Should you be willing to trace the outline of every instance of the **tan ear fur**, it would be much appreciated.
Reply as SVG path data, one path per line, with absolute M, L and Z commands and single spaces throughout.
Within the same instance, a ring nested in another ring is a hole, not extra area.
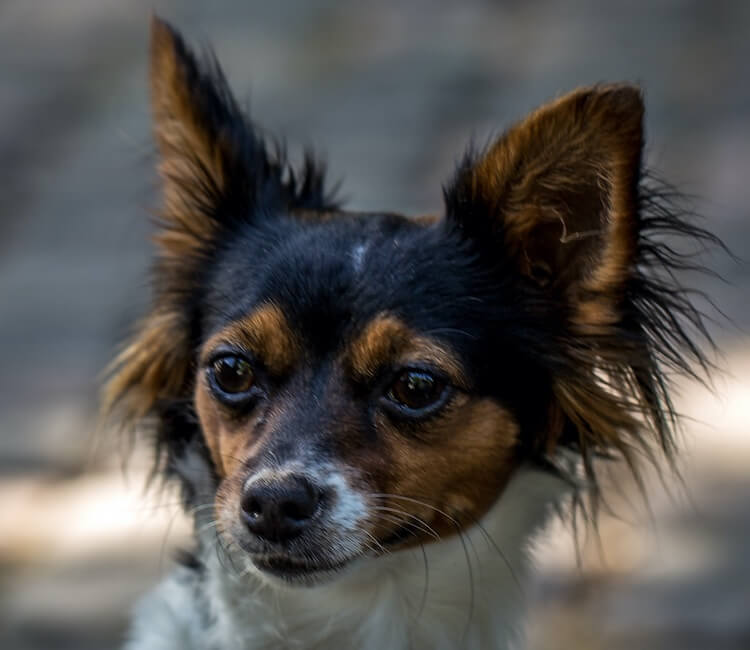
M 640 213 L 640 184 L 644 107 L 639 89 L 626 85 L 608 85 L 579 89 L 539 108 L 507 131 L 478 158 L 469 158 L 459 170 L 453 186 L 446 195 L 449 216 L 476 241 L 509 257 L 518 272 L 538 287 L 550 312 L 545 315 L 559 324 L 556 354 L 566 358 L 565 371 L 554 373 L 548 427 L 538 445 L 551 457 L 559 444 L 572 445 L 580 455 L 590 484 L 596 485 L 594 459 L 601 454 L 623 457 L 638 477 L 639 456 L 650 456 L 655 442 L 670 458 L 674 450 L 671 427 L 675 418 L 657 361 L 663 353 L 648 340 L 654 331 L 671 358 L 673 341 L 681 344 L 688 339 L 682 330 L 664 334 L 661 309 L 677 294 L 644 277 L 640 249 L 650 225 Z M 701 234 L 668 215 L 676 231 Z M 693 312 L 678 298 L 675 309 L 693 319 Z
M 103 392 L 103 414 L 117 417 L 125 426 L 131 426 L 152 412 L 161 401 L 175 399 L 185 392 L 190 360 L 189 326 L 183 322 L 183 311 L 178 299 L 180 287 L 191 285 L 191 270 L 213 238 L 217 225 L 211 214 L 210 203 L 222 192 L 228 152 L 215 123 L 205 111 L 205 100 L 200 93 L 216 92 L 212 83 L 197 84 L 205 76 L 178 34 L 167 24 L 154 16 L 151 25 L 150 70 L 151 96 L 155 137 L 160 156 L 159 169 L 163 182 L 163 206 L 159 231 L 156 236 L 159 255 L 155 271 L 162 287 L 154 309 L 141 324 L 135 336 L 111 364 L 109 380 Z
M 637 238 L 637 191 L 641 160 L 643 104 L 639 90 L 626 84 L 579 89 L 542 107 L 504 133 L 470 168 L 459 175 L 458 188 L 488 208 L 502 230 L 508 250 L 515 256 L 520 272 L 559 288 L 574 307 L 573 323 L 582 329 L 593 330 L 617 321 L 618 294 L 628 277 L 635 253 Z
M 113 361 L 110 367 L 111 377 L 105 386 L 102 397 L 102 412 L 108 416 L 116 416 L 124 426 L 133 426 L 142 418 L 148 415 L 161 400 L 173 399 L 184 391 L 189 368 L 187 329 L 180 321 L 178 312 L 153 312 L 143 323 L 137 335 Z
M 160 156 L 159 171 L 163 181 L 163 206 L 162 214 L 164 229 L 157 238 L 163 255 L 180 257 L 198 253 L 211 239 L 217 227 L 211 213 L 212 204 L 225 190 L 230 167 L 235 161 L 236 154 L 229 134 L 224 132 L 223 113 L 239 113 L 229 92 L 218 66 L 204 61 L 200 66 L 179 35 L 165 22 L 154 16 L 151 23 L 150 72 L 151 101 L 155 138 Z
M 112 364 L 110 381 L 104 393 L 104 412 L 117 409 L 120 418 L 131 423 L 150 413 L 159 402 L 183 399 L 188 393 L 188 367 L 195 353 L 190 309 L 186 302 L 196 289 L 198 271 L 209 261 L 222 231 L 241 220 L 244 224 L 257 211 L 263 214 L 278 209 L 332 212 L 336 203 L 325 193 L 323 168 L 309 152 L 296 172 L 286 162 L 282 149 L 270 150 L 234 99 L 218 63 L 210 54 L 197 58 L 176 31 L 165 22 L 154 16 L 151 24 L 150 69 L 151 104 L 162 186 L 163 203 L 155 238 L 158 248 L 154 272 L 154 305 L 132 342 Z
M 151 25 L 150 56 L 150 79 L 152 112 L 155 121 L 157 141 L 164 155 L 170 155 L 173 149 L 181 150 L 185 143 L 189 144 L 206 163 L 212 162 L 210 155 L 213 148 L 211 138 L 214 134 L 208 132 L 205 118 L 194 100 L 190 77 L 196 73 L 194 63 L 179 35 L 165 22 L 154 15 Z

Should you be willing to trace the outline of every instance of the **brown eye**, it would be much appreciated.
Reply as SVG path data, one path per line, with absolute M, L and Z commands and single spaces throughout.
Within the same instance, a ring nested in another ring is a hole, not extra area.
M 238 356 L 228 355 L 215 360 L 212 364 L 210 369 L 213 380 L 216 386 L 223 392 L 229 394 L 245 393 L 252 387 L 254 379 L 253 373 L 249 362 L 243 358 Z
M 399 406 L 416 411 L 435 405 L 444 395 L 446 387 L 446 382 L 425 371 L 419 370 L 406 370 L 401 373 L 391 387 L 386 396 L 390 400 Z

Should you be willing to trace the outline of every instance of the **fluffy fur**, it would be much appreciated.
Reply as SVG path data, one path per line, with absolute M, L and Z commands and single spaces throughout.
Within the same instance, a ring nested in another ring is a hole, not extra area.
M 323 170 L 310 155 L 296 173 L 239 109 L 215 60 L 199 61 L 172 28 L 155 18 L 152 30 L 151 91 L 165 201 L 157 235 L 153 306 L 134 337 L 115 361 L 104 398 L 104 411 L 128 427 L 152 432 L 158 473 L 179 483 L 196 527 L 196 548 L 170 578 L 139 606 L 127 648 L 133 650 L 304 648 L 509 648 L 522 625 L 523 582 L 530 539 L 570 495 L 577 504 L 599 501 L 599 463 L 623 458 L 637 478 L 643 459 L 673 458 L 676 417 L 668 392 L 668 371 L 690 374 L 709 365 L 695 338 L 707 335 L 700 315 L 674 277 L 690 264 L 690 253 L 674 248 L 674 237 L 704 245 L 718 242 L 677 210 L 672 193 L 650 182 L 642 169 L 643 103 L 639 89 L 624 84 L 582 88 L 536 110 L 484 150 L 467 153 L 445 190 L 444 216 L 417 220 L 398 215 L 345 213 L 326 190 Z M 292 540 L 258 533 L 247 504 L 254 485 L 279 491 L 291 480 L 315 494 L 315 510 Z M 221 391 L 217 362 L 243 363 L 248 383 L 239 396 Z M 428 382 L 428 400 L 413 408 L 401 398 L 411 382 Z

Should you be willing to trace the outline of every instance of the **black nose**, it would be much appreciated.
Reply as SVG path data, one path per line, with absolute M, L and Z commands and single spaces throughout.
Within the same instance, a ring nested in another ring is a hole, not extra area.
M 298 536 L 311 522 L 317 510 L 320 499 L 320 491 L 309 481 L 303 477 L 288 474 L 283 479 L 267 481 L 261 480 L 249 484 L 245 490 L 241 503 L 241 517 L 250 531 L 257 536 L 272 542 L 283 542 Z

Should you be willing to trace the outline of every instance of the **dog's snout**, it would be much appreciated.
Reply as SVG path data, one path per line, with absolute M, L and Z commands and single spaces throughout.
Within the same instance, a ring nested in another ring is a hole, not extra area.
M 271 542 L 283 542 L 298 536 L 310 524 L 318 509 L 322 492 L 309 480 L 301 476 L 287 475 L 280 479 L 251 482 L 244 490 L 241 503 L 241 517 L 250 531 L 257 536 Z

